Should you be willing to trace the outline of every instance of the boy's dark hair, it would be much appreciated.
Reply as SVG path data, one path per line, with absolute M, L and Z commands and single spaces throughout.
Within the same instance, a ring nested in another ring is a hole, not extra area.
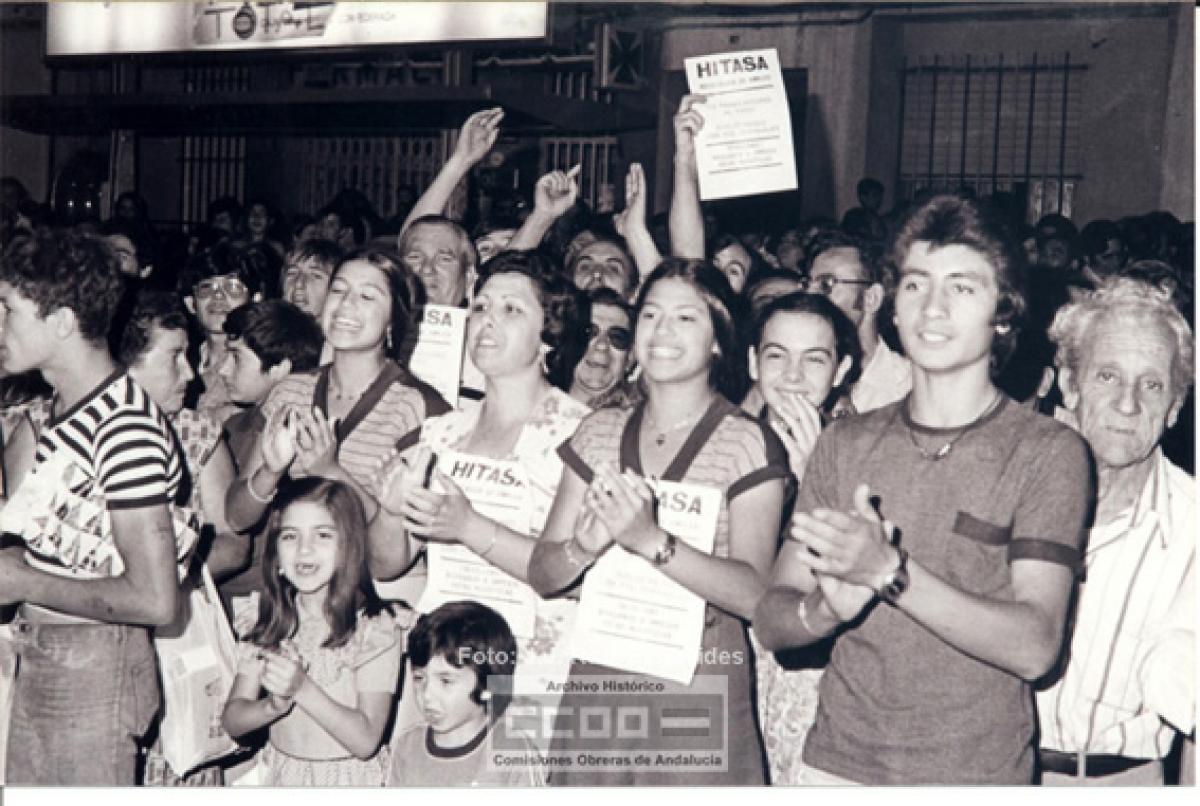
M 546 355 L 546 375 L 551 384 L 565 391 L 569 390 L 576 367 L 586 352 L 588 344 L 587 331 L 591 316 L 588 298 L 561 271 L 557 263 L 547 254 L 539 250 L 525 251 L 505 250 L 492 257 L 482 268 L 475 286 L 475 293 L 479 292 L 490 277 L 504 273 L 515 273 L 530 278 L 544 312 L 541 341 L 551 348 Z
M 476 685 L 471 694 L 471 700 L 479 706 L 490 699 L 493 719 L 502 715 L 512 699 L 509 687 L 501 686 L 489 693 L 488 682 L 492 676 L 513 676 L 517 660 L 517 643 L 504 617 L 492 609 L 474 601 L 457 601 L 447 603 L 420 617 L 408 637 L 407 650 L 413 669 L 425 668 L 436 653 L 456 668 L 470 667 L 476 675 Z
M 293 372 L 303 372 L 315 369 L 318 365 L 323 343 L 321 327 L 311 316 L 292 304 L 281 300 L 264 300 L 242 304 L 228 313 L 223 324 L 223 330 L 230 340 L 242 339 L 260 360 L 264 372 L 286 359 L 290 361 Z
M 75 314 L 80 333 L 87 341 L 102 342 L 106 338 L 126 285 L 115 255 L 102 239 L 73 230 L 43 230 L 14 240 L 6 250 L 0 265 L 0 279 L 12 285 L 19 293 L 37 304 L 39 316 L 45 317 L 58 308 L 68 308 Z
M 936 195 L 913 211 L 901 227 L 892 245 L 889 256 L 890 269 L 897 275 L 915 241 L 927 241 L 934 247 L 957 245 L 965 246 L 979 252 L 994 269 L 999 293 L 993 325 L 1001 327 L 992 338 L 991 371 L 994 377 L 1002 370 L 1014 351 L 1026 314 L 1027 306 L 1024 291 L 1026 283 L 1023 252 L 1016 248 L 1000 220 L 976 202 L 954 195 Z M 889 293 L 888 303 L 894 304 L 894 288 Z
M 131 366 L 143 355 L 149 346 L 152 329 L 156 326 L 164 330 L 182 330 L 186 332 L 188 327 L 188 317 L 182 303 L 175 294 L 163 291 L 140 291 L 125 322 L 115 322 L 114 332 L 119 329 L 120 334 L 115 351 L 115 357 L 124 366 Z
M 191 296 L 196 284 L 207 278 L 234 274 L 248 287 L 250 296 L 263 291 L 267 278 L 278 274 L 278 269 L 272 272 L 266 253 L 270 248 L 255 248 L 244 242 L 229 240 L 222 240 L 211 247 L 198 251 L 189 261 L 180 278 L 180 295 Z

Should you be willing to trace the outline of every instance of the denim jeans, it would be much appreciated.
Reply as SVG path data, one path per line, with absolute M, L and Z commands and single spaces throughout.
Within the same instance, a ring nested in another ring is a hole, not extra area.
M 147 732 L 161 702 L 155 655 L 147 628 L 118 625 L 96 625 L 34 624 L 19 618 L 11 625 L 18 659 L 8 745 L 7 785 L 134 785 L 139 738 Z

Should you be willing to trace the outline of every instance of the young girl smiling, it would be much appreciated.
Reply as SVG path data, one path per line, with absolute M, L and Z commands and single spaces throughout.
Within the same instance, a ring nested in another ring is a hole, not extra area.
M 360 499 L 343 483 L 310 478 L 285 489 L 280 508 L 273 518 L 264 555 L 265 595 L 260 602 L 259 622 L 240 646 L 238 671 L 222 723 L 236 737 L 270 725 L 270 739 L 261 759 L 266 785 L 375 786 L 383 784 L 387 755 L 379 752 L 398 679 L 400 651 L 389 609 L 375 594 L 366 564 L 365 519 Z

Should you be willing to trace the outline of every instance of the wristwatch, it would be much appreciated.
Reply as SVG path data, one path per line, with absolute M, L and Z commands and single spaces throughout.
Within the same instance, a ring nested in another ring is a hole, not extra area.
M 670 533 L 665 533 L 666 537 L 665 541 L 657 550 L 652 560 L 652 564 L 656 567 L 661 567 L 668 563 L 675 555 L 677 544 L 677 537 Z
M 907 567 L 908 553 L 905 549 L 899 546 L 895 546 L 897 554 L 897 563 L 895 568 L 881 579 L 876 587 L 876 594 L 887 603 L 894 605 L 907 589 L 909 585 L 910 579 Z

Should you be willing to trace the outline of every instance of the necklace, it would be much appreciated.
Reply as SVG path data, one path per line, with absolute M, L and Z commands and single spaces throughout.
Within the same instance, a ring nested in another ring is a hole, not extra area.
M 339 401 L 354 401 L 361 397 L 365 392 L 375 381 L 378 377 L 378 373 L 369 381 L 358 390 L 354 392 L 347 392 L 343 391 L 341 382 L 337 379 L 336 374 L 331 371 L 329 377 L 329 391 L 333 398 Z
M 707 410 L 709 404 L 707 403 L 698 411 L 693 411 L 680 420 L 665 428 L 660 427 L 657 422 L 651 423 L 651 430 L 657 432 L 653 439 L 656 446 L 661 448 L 665 443 L 668 435 L 690 424 Z
M 910 420 L 908 431 L 911 442 L 923 458 L 929 461 L 938 461 L 949 455 L 957 442 L 968 433 L 976 428 L 986 420 L 1000 405 L 1003 400 L 1003 394 L 997 391 L 995 399 L 989 405 L 985 411 L 974 420 L 961 428 L 958 432 L 939 448 L 935 451 L 931 452 L 921 445 L 917 439 Z

